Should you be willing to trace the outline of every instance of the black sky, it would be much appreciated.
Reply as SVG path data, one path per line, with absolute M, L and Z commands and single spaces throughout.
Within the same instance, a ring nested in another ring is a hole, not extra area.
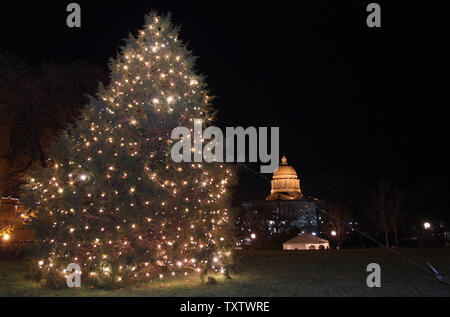
M 189 43 L 188 47 L 199 57 L 198 70 L 205 75 L 219 111 L 217 126 L 280 126 L 281 148 L 300 175 L 304 192 L 319 196 L 325 187 L 323 174 L 343 175 L 343 184 L 359 181 L 369 188 L 381 178 L 394 179 L 411 190 L 424 180 L 437 177 L 441 180 L 440 190 L 446 192 L 449 188 L 449 101 L 450 2 L 378 1 L 382 9 L 382 29 L 371 29 L 366 26 L 366 6 L 370 1 L 277 1 L 271 2 L 217 1 L 148 1 L 78 1 L 82 8 L 82 29 L 68 29 L 65 24 L 67 1 L 49 2 L 42 1 L 16 2 L 9 6 L 2 6 L 0 13 L 1 51 L 7 50 L 25 58 L 33 64 L 48 59 L 60 62 L 83 60 L 106 67 L 108 58 L 114 55 L 123 38 L 142 27 L 145 14 L 154 9 L 161 13 L 172 12 L 174 21 L 181 26 L 181 38 Z M 268 183 L 258 177 L 243 173 L 239 189 L 241 199 L 262 198 L 268 190 Z M 443 199 L 437 209 L 448 210 Z

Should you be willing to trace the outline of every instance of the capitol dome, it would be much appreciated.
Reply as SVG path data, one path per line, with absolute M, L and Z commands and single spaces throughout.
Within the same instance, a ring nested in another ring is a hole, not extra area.
M 294 168 L 287 163 L 287 158 L 283 155 L 281 162 L 281 164 L 273 174 L 273 178 L 271 182 L 271 191 L 270 195 L 266 197 L 266 200 L 298 200 L 303 198 L 300 187 L 300 182 L 298 178 L 297 174 Z
M 274 173 L 273 175 L 273 179 L 298 179 L 297 174 L 294 168 L 291 166 L 287 164 L 287 158 L 283 155 L 281 164 Z

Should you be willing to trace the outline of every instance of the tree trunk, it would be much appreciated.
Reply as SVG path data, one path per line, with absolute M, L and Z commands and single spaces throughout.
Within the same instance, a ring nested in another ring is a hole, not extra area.
M 42 146 L 38 137 L 37 137 L 36 133 L 33 133 L 33 136 L 34 144 L 38 152 L 40 162 L 41 161 L 41 166 L 45 167 L 47 166 L 47 162 Z M 29 129 L 31 133 L 32 133 L 31 129 Z
M 342 237 L 338 237 L 337 242 L 337 248 L 339 251 L 342 247 L 343 240 Z
M 399 247 L 398 234 L 397 228 L 394 228 L 395 239 L 395 243 L 397 248 Z
M 389 242 L 389 238 L 388 231 L 389 230 L 385 229 L 385 243 L 387 248 L 388 248 L 390 247 Z

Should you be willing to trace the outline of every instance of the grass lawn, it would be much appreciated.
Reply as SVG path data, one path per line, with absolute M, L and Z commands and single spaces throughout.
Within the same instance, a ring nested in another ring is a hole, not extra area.
M 343 250 L 289 251 L 277 250 L 253 250 L 237 251 L 238 274 L 232 275 L 232 280 L 218 279 L 218 283 L 214 285 L 202 284 L 198 277 L 182 278 L 165 281 L 158 280 L 138 289 L 106 291 L 83 288 L 56 291 L 43 288 L 38 284 L 24 279 L 29 263 L 17 260 L 0 261 L 0 296 L 226 296 L 394 296 L 450 296 L 450 286 L 439 283 L 434 277 L 387 250 L 381 249 L 345 249 Z M 424 265 L 427 259 L 445 276 L 450 279 L 450 249 L 399 249 L 401 253 Z M 366 265 L 373 262 L 381 265 L 381 288 L 367 288 L 366 283 Z

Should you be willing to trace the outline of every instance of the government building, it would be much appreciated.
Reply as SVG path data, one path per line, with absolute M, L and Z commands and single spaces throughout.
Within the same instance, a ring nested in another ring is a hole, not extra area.
M 310 197 L 305 197 L 301 190 L 300 181 L 295 169 L 288 162 L 286 156 L 282 155 L 281 164 L 273 174 L 270 192 L 264 199 L 242 203 L 239 215 L 238 224 L 238 235 L 242 244 L 253 244 L 258 247 L 280 247 L 283 242 L 302 233 L 308 233 L 315 236 L 318 231 L 318 225 L 321 218 L 318 212 L 319 202 L 317 199 Z

